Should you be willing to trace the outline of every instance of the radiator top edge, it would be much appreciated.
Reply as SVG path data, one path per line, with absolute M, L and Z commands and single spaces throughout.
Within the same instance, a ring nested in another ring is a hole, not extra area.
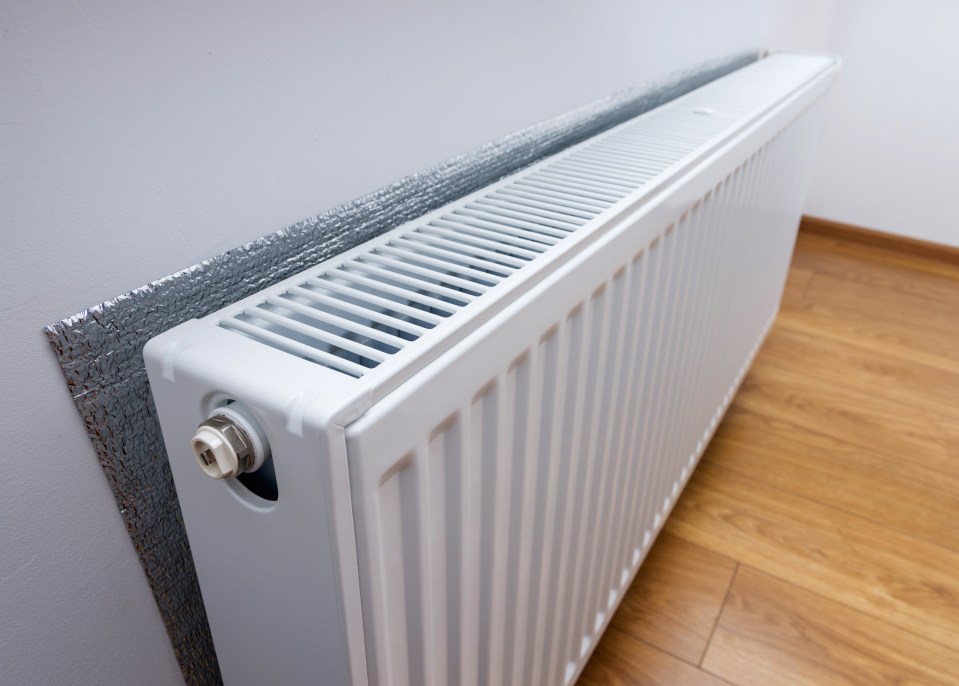
M 321 367 L 337 388 L 357 387 L 349 395 L 375 401 L 485 322 L 593 242 L 626 213 L 632 213 L 669 191 L 689 169 L 744 131 L 773 107 L 835 70 L 835 57 L 779 52 L 725 76 L 341 254 L 199 320 L 205 326 L 212 326 L 303 361 L 305 375 Z

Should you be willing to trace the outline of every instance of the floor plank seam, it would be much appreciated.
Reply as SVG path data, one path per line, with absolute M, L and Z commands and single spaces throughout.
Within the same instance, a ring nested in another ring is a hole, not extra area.
M 712 641 L 727 603 L 740 568 L 742 564 L 738 559 L 734 569 L 722 601 L 719 606 L 719 610 L 709 635 L 706 641 L 701 655 L 696 666 L 701 669 L 710 645 Z
M 638 636 L 622 629 L 611 625 L 607 630 L 616 632 L 630 639 L 641 643 L 654 650 L 664 654 L 685 664 L 698 669 L 698 665 L 668 649 L 653 643 L 644 637 Z

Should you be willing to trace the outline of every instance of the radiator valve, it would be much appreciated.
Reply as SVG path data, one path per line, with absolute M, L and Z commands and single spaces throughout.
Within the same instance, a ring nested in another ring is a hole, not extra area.
M 240 408 L 235 403 L 214 410 L 207 419 L 200 424 L 191 441 L 192 448 L 198 464 L 207 475 L 216 479 L 223 479 L 258 470 L 269 456 L 270 450 L 269 445 L 262 430 L 250 412 Z

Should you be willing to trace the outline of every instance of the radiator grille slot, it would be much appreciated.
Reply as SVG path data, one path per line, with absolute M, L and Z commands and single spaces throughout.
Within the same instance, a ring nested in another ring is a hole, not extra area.
M 365 252 L 329 261 L 325 269 L 269 299 L 249 305 L 218 322 L 222 327 L 334 370 L 358 378 L 491 291 L 578 230 L 604 220 L 603 214 L 742 121 L 767 95 L 732 88 L 715 98 L 708 85 L 698 94 L 688 95 L 538 164 L 482 192 L 459 201 L 422 219 L 417 225 L 396 229 L 373 241 Z

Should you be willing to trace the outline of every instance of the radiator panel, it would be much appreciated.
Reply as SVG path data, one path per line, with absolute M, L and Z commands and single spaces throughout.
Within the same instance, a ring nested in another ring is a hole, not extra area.
M 771 139 L 669 222 L 650 232 L 641 222 L 626 226 L 586 259 L 607 277 L 591 280 L 560 275 L 529 294 L 521 308 L 504 312 L 346 429 L 371 680 L 381 684 L 512 683 L 569 683 L 578 674 L 691 473 L 776 313 L 795 236 L 808 158 L 802 149 L 818 115 L 810 110 Z
M 565 684 L 576 678 L 658 533 L 729 403 L 776 312 L 785 280 L 825 93 L 835 75 L 836 61 L 820 56 L 779 55 L 730 76 L 235 304 L 152 339 L 144 355 L 224 678 L 228 684 L 295 683 L 409 684 Z M 235 479 L 211 480 L 197 468 L 189 445 L 198 424 L 227 402 L 240 402 L 255 416 L 271 446 L 279 497 L 266 501 Z

